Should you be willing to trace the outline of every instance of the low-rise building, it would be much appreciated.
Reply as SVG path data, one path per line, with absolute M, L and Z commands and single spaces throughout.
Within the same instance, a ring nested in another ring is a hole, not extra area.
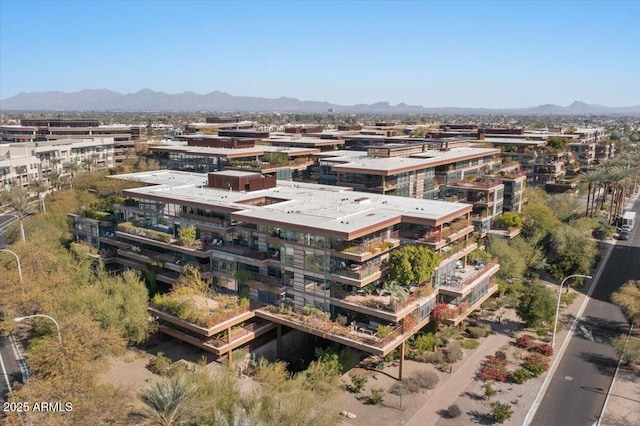
M 77 164 L 79 168 L 90 170 L 109 168 L 115 166 L 115 158 L 114 139 L 105 137 L 95 137 L 83 139 L 67 139 L 33 142 L 26 142 L 0 145 L 0 188 L 7 188 L 16 185 L 27 187 L 34 179 L 48 180 L 50 175 L 55 172 L 62 176 L 66 175 L 65 165 L 69 163 Z
M 89 139 L 97 137 L 112 138 L 114 142 L 114 160 L 118 165 L 128 158 L 133 156 L 134 142 L 146 134 L 146 127 L 141 125 L 125 125 L 121 124 L 103 125 L 96 119 L 21 119 L 21 125 L 12 125 L 0 126 L 1 142 L 7 143 L 39 142 L 74 139 Z

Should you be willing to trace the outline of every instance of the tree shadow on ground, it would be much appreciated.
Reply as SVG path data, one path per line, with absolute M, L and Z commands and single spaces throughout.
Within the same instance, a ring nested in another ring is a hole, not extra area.
M 585 361 L 590 363 L 594 365 L 602 375 L 612 375 L 616 369 L 617 365 L 617 360 L 607 356 L 600 354 L 588 352 L 580 352 L 579 357 Z
M 472 417 L 471 418 L 471 422 L 475 424 L 486 425 L 490 425 L 494 424 L 494 420 L 493 416 L 487 413 L 481 413 L 475 410 L 467 412 L 467 414 Z
M 461 395 L 467 397 L 475 401 L 485 400 L 483 399 L 485 399 L 483 395 L 477 393 L 466 391 Z
M 188 361 L 196 363 L 205 358 L 207 364 L 217 359 L 215 355 L 209 352 L 169 336 L 162 334 L 156 334 L 140 345 L 136 346 L 136 348 L 151 355 L 156 356 L 161 352 L 174 362 L 182 360 Z

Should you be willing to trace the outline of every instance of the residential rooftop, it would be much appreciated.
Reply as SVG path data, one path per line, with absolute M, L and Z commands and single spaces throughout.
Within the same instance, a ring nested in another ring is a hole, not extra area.
M 231 212 L 234 219 L 248 222 L 333 236 L 346 239 L 353 239 L 400 222 L 435 225 L 443 224 L 471 211 L 472 206 L 468 204 L 382 195 L 352 191 L 351 188 L 283 181 L 277 181 L 277 187 L 247 192 L 243 191 L 233 191 L 193 185 L 179 184 L 184 172 L 171 180 L 173 172 L 168 171 L 161 177 L 146 173 L 113 176 L 117 178 L 153 183 L 163 179 L 163 183 L 153 186 L 126 190 L 125 194 L 129 196 L 178 204 L 182 203 L 199 207 Z M 268 198 L 277 202 L 262 206 L 251 205 L 251 201 Z M 208 177 L 202 174 L 202 181 Z M 193 172 L 186 175 L 198 175 Z
M 457 147 L 445 151 L 437 150 L 427 150 L 423 152 L 413 154 L 409 157 L 371 157 L 360 151 L 337 151 L 333 157 L 330 152 L 326 154 L 324 160 L 344 164 L 334 165 L 332 170 L 346 172 L 364 172 L 371 174 L 389 175 L 423 168 L 427 168 L 447 164 L 454 162 L 483 157 L 489 155 L 496 155 L 500 154 L 500 150 L 495 148 L 485 148 Z

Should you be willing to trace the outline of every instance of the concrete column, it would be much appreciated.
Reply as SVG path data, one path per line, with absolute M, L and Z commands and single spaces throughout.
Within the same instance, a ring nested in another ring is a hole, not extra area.
M 398 380 L 402 380 L 403 378 L 403 368 L 405 353 L 405 342 L 403 341 L 400 346 L 400 352 L 399 359 L 400 357 L 399 366 L 399 371 Z
M 281 360 L 282 358 L 282 325 L 279 324 L 277 327 L 277 356 L 278 360 Z

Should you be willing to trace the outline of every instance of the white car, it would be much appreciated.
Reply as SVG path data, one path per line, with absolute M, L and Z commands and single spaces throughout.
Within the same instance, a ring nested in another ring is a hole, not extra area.
M 632 228 L 630 225 L 622 225 L 621 229 L 620 227 L 621 232 L 631 232 Z

